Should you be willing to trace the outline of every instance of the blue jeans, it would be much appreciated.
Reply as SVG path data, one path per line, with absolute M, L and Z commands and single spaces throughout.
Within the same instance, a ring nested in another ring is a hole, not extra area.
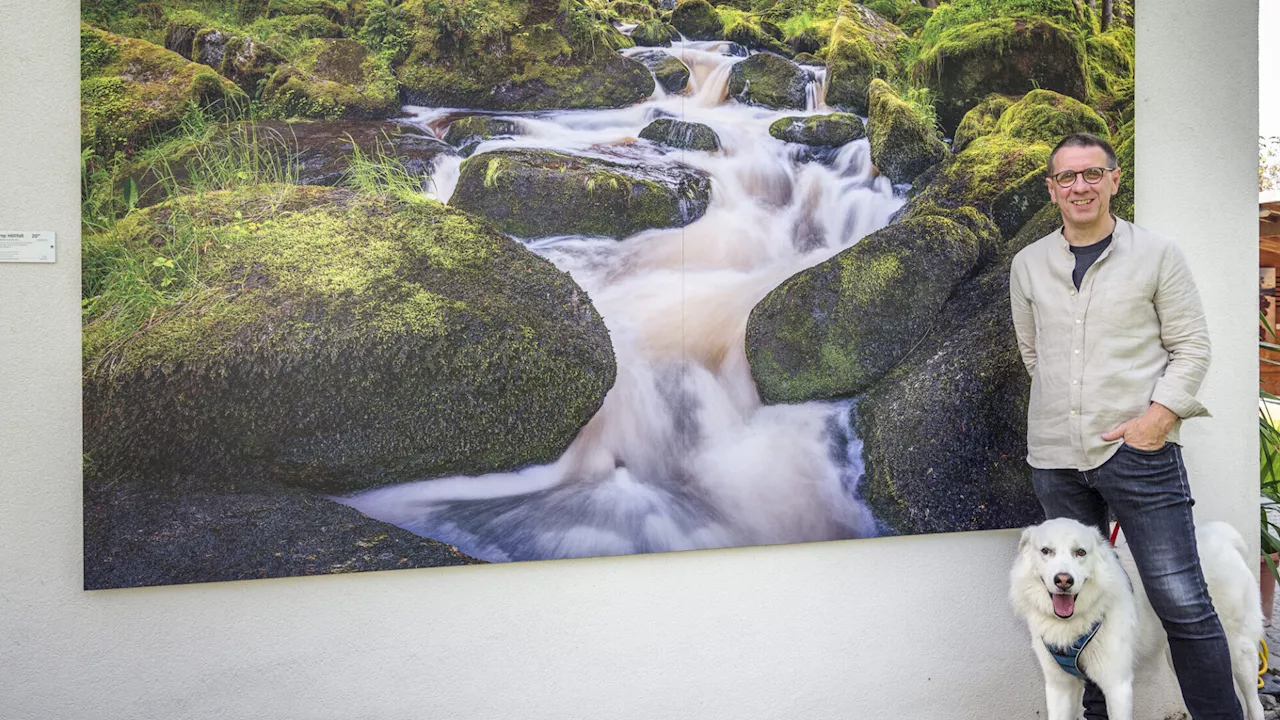
M 1230 654 L 1224 631 L 1211 604 L 1197 554 L 1191 497 L 1180 447 L 1170 442 L 1159 450 L 1147 451 L 1122 445 L 1112 458 L 1096 469 L 1083 471 L 1073 469 L 1033 470 L 1033 486 L 1048 518 L 1068 517 L 1098 528 L 1107 537 L 1107 509 L 1113 511 L 1129 544 L 1149 600 L 1167 632 L 1173 663 L 1185 704 L 1194 720 L 1239 720 L 1243 717 L 1234 690 Z M 1104 720 L 1108 717 L 1102 691 L 1089 681 L 1084 692 L 1085 720 Z

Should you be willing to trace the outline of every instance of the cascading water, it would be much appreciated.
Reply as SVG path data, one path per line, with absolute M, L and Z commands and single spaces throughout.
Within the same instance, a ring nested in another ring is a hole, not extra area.
M 666 49 L 691 68 L 690 88 L 682 95 L 657 94 L 644 104 L 616 110 L 550 112 L 512 117 L 527 134 L 485 142 L 475 152 L 514 147 L 543 148 L 654 167 L 684 162 L 712 176 L 712 201 L 703 217 L 683 228 L 647 230 L 624 240 L 560 236 L 525 243 L 571 276 L 587 291 L 610 331 L 618 364 L 617 380 L 600 409 L 557 462 L 509 473 L 425 480 L 377 489 L 337 499 L 371 516 L 457 546 L 465 552 L 492 561 L 589 556 L 861 537 L 876 534 L 876 521 L 857 497 L 861 445 L 850 424 L 852 401 L 762 406 L 743 349 L 749 311 L 768 293 L 793 274 L 829 258 L 885 224 L 902 203 L 886 178 L 874 176 L 867 140 L 853 142 L 818 160 L 812 150 L 773 139 L 767 129 L 776 118 L 822 111 L 822 73 L 813 73 L 808 111 L 783 113 L 727 100 L 730 70 L 742 57 L 730 55 L 730 43 L 683 42 Z M 714 153 L 675 150 L 635 138 L 658 115 L 707 124 L 719 134 L 723 151 Z M 460 159 L 444 157 L 436 166 L 432 195 L 446 202 L 457 184 Z M 458 111 L 411 108 L 424 128 Z

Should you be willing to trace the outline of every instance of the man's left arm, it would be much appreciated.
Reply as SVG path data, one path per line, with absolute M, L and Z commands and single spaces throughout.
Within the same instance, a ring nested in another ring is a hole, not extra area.
M 1210 345 L 1207 325 L 1198 291 L 1184 256 L 1176 246 L 1169 245 L 1161 258 L 1154 304 L 1160 328 L 1161 344 L 1169 354 L 1169 362 L 1153 391 L 1148 409 L 1142 416 L 1126 422 L 1103 435 L 1103 439 L 1109 441 L 1123 438 L 1126 444 L 1142 449 L 1152 450 L 1163 446 L 1167 435 L 1177 420 L 1209 415 L 1208 410 L 1195 398 L 1209 367 Z
M 1154 304 L 1160 326 L 1161 342 L 1171 357 L 1163 375 L 1157 382 L 1151 398 L 1152 402 L 1163 406 L 1182 419 L 1209 415 L 1207 409 L 1197 400 L 1196 396 L 1207 372 L 1210 360 L 1210 342 L 1206 320 L 1197 287 L 1184 256 L 1178 247 L 1170 245 L 1162 257 Z

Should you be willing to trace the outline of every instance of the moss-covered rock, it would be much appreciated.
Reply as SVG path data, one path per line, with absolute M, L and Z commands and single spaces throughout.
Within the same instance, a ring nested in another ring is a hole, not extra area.
M 329 0 L 267 0 L 267 17 L 290 16 L 303 16 L 312 15 L 321 16 L 334 23 L 341 25 L 345 23 L 347 19 L 345 9 L 347 2 L 340 3 Z
M 685 37 L 691 40 L 724 40 L 724 27 L 719 15 L 711 4 L 703 0 L 687 0 L 677 5 L 671 15 L 670 24 Z
M 806 66 L 821 66 L 825 67 L 825 61 L 818 57 L 809 53 L 802 52 L 794 56 L 792 59 L 797 65 Z
M 1005 238 L 1011 237 L 1048 198 L 1044 183 L 1051 146 L 1044 143 L 1028 142 L 1011 138 L 999 132 L 976 138 L 962 151 L 940 166 L 939 170 L 908 203 L 907 215 L 914 206 L 931 204 L 947 208 L 972 206 L 991 217 Z
M 107 235 L 88 239 L 87 256 L 142 268 L 164 302 L 148 311 L 122 305 L 137 300 L 112 286 L 121 276 L 84 279 L 98 292 L 85 315 L 84 444 L 95 466 L 108 473 L 189 472 L 218 477 L 254 469 L 291 484 L 327 491 L 344 491 L 448 474 L 478 474 L 549 462 L 559 456 L 601 404 L 615 377 L 615 366 L 608 332 L 583 290 L 548 262 L 464 214 L 430 200 L 403 203 L 333 188 L 259 186 L 240 191 L 191 196 L 131 215 Z M 199 284 L 189 281 L 198 265 Z
M 630 20 L 640 22 L 653 20 L 659 15 L 653 6 L 645 2 L 639 2 L 632 0 L 615 0 L 606 7 L 614 12 L 620 20 Z
M 1088 72 L 1092 91 L 1087 103 L 1102 113 L 1112 125 L 1118 126 L 1133 118 L 1135 34 L 1131 27 L 1117 24 L 1105 34 L 1089 36 L 1086 41 Z
M 685 226 L 703 215 L 710 200 L 710 180 L 704 173 L 688 168 L 647 168 L 541 150 L 486 151 L 465 161 L 451 204 L 466 211 L 486 217 L 505 232 L 525 239 L 569 234 L 624 238 L 647 229 Z
M 1005 110 L 1000 116 L 996 126 L 997 131 L 1011 138 L 1028 142 L 1042 142 L 1052 146 L 1067 135 L 1078 132 L 1087 132 L 1105 139 L 1110 135 L 1104 120 L 1092 109 L 1078 100 L 1047 90 L 1033 90 Z
M 814 146 L 837 147 L 865 137 L 866 133 L 863 123 L 858 116 L 848 113 L 830 113 L 830 114 L 799 117 L 782 117 L 770 125 L 769 131 L 772 136 L 783 141 Z
M 459 119 L 450 124 L 446 132 L 444 140 L 458 149 L 465 156 L 470 155 L 478 145 L 485 141 L 500 137 L 511 137 L 523 135 L 524 131 L 520 124 L 513 120 L 481 115 L 477 115 Z
M 1116 154 L 1118 166 L 1122 169 L 1120 188 L 1111 200 L 1110 209 L 1113 214 L 1130 222 L 1134 222 L 1134 190 L 1133 181 L 1134 159 L 1134 121 L 1131 119 L 1118 130 L 1114 138 L 1114 149 Z
M 81 25 L 81 144 L 107 159 L 118 150 L 132 151 L 146 143 L 155 135 L 177 124 L 190 101 L 202 105 L 246 99 L 243 91 L 208 67 L 193 63 L 173 52 L 154 44 L 109 33 L 87 25 Z
M 612 26 L 605 17 L 582 0 L 525 0 L 514 4 L 492 0 L 459 0 L 442 11 L 434 0 L 405 0 L 400 9 L 413 30 L 414 45 L 397 72 L 407 103 L 437 107 L 458 107 L 501 111 L 625 107 L 650 97 L 656 86 L 652 75 L 640 62 L 618 55 L 616 49 L 633 46 L 632 41 Z
M 907 0 L 868 0 L 861 4 L 889 21 L 895 21 L 913 4 Z
M 957 153 L 963 150 L 973 139 L 996 132 L 999 119 L 1003 112 L 1018 99 L 1007 96 L 991 93 L 965 114 L 954 134 L 951 147 L 952 151 Z
M 761 398 L 768 403 L 789 403 L 823 399 L 855 397 L 886 373 L 932 330 L 936 315 L 958 282 L 970 273 L 978 256 L 978 240 L 965 228 L 944 218 L 930 217 L 894 224 L 870 235 L 828 261 L 798 273 L 770 293 L 751 311 L 746 332 L 747 357 Z
M 799 56 L 804 55 L 815 56 L 825 44 L 824 40 L 818 33 L 816 28 L 805 28 L 784 40 L 796 55 L 795 61 L 800 63 Z
M 929 167 L 941 161 L 948 153 L 948 148 L 938 137 L 933 127 L 917 114 L 910 104 L 903 101 L 888 84 L 877 78 L 872 81 L 869 88 L 869 136 L 872 160 L 876 167 L 894 183 L 908 183 Z
M 711 152 L 718 151 L 721 147 L 719 137 L 712 128 L 700 123 L 688 122 L 667 118 L 661 118 L 653 121 L 640 132 L 639 137 L 645 139 L 675 148 Z
M 735 64 L 730 71 L 729 95 L 740 102 L 777 109 L 805 109 L 807 102 L 807 86 L 810 80 L 809 74 L 787 59 L 766 53 L 759 53 Z
M 899 18 L 895 20 L 895 24 L 908 36 L 914 36 L 923 28 L 933 14 L 933 9 L 920 5 L 912 4 Z
M 863 6 L 846 2 L 835 25 L 826 56 L 827 68 L 826 102 L 829 106 L 863 115 L 867 114 L 869 105 L 868 88 L 873 78 L 894 78 L 902 71 L 896 52 L 897 44 L 906 38 L 900 30 Z
M 673 27 L 655 19 L 640 24 L 631 32 L 630 36 L 637 46 L 666 47 L 671 46 L 675 32 Z
M 855 407 L 853 420 L 862 443 L 865 473 L 859 490 L 877 516 L 902 534 L 946 532 L 1016 527 L 1038 522 L 1043 516 L 1034 495 L 1026 462 L 1026 416 L 1030 382 L 1018 353 L 1008 305 L 1008 268 L 1013 252 L 1056 228 L 1057 208 L 1050 204 L 1038 212 L 984 273 L 962 283 L 942 307 L 933 330 L 920 336 L 920 345 L 887 376 L 870 388 Z
M 385 56 L 372 54 L 359 41 L 342 39 L 317 39 L 306 42 L 293 64 L 281 67 L 270 77 L 262 95 L 274 114 L 284 117 L 298 117 L 331 119 L 344 118 L 383 118 L 396 114 L 400 108 L 397 83 Z
M 726 39 L 749 49 L 775 53 L 788 58 L 793 57 L 794 51 L 789 46 L 774 38 L 765 32 L 757 25 L 745 20 L 738 20 L 728 26 L 724 33 Z
M 690 70 L 679 58 L 662 51 L 644 51 L 633 54 L 629 57 L 643 63 L 653 74 L 657 83 L 669 94 L 676 94 L 684 91 L 690 78 Z
M 946 133 L 953 133 L 966 113 L 990 93 L 1021 95 L 1039 87 L 1084 100 L 1089 89 L 1085 68 L 1085 44 L 1088 22 L 1083 6 L 1073 0 L 1046 0 L 1036 3 L 1024 3 L 1019 0 L 958 0 L 937 10 L 920 33 L 920 53 L 910 68 L 913 81 L 933 87 L 938 93 L 937 108 L 940 122 Z

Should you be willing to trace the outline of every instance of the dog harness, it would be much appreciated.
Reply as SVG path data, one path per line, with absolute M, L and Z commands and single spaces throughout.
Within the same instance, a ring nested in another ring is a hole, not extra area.
M 1045 643 L 1046 649 L 1053 658 L 1064 671 L 1080 679 L 1086 679 L 1086 675 L 1080 669 L 1078 663 L 1080 654 L 1096 634 L 1102 621 L 1098 621 L 1090 628 L 1088 632 L 1078 638 L 1067 647 L 1063 648 Z

